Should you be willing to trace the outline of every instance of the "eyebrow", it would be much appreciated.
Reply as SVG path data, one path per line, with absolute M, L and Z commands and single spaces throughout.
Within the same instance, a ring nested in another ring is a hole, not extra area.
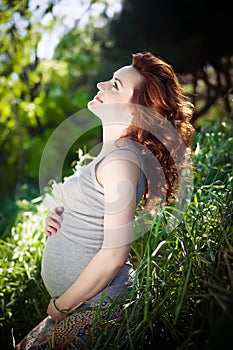
M 123 88 L 123 84 L 121 80 L 117 78 L 114 77 L 114 79 L 120 83 Z

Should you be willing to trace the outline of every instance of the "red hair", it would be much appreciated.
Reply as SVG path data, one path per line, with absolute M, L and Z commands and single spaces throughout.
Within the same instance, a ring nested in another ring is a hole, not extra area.
M 176 160 L 178 155 L 179 162 L 178 167 L 185 166 L 184 156 L 185 158 L 186 147 L 191 147 L 194 129 L 190 122 L 194 110 L 193 106 L 185 96 L 178 78 L 171 65 L 148 52 L 146 53 L 138 53 L 132 55 L 132 65 L 140 74 L 142 78 L 140 83 L 135 88 L 131 100 L 133 111 L 133 117 L 131 125 L 127 128 L 121 138 L 127 138 L 138 142 L 144 149 L 143 155 L 147 154 L 147 184 L 143 199 L 143 203 L 146 209 L 150 211 L 160 202 L 164 199 L 168 205 L 173 201 L 178 182 L 179 172 Z M 153 155 L 157 160 L 157 166 L 154 162 L 149 154 Z M 162 177 L 165 178 L 165 187 L 163 184 Z

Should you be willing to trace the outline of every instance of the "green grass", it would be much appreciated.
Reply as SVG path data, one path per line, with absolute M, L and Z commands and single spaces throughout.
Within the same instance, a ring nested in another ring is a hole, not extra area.
M 196 134 L 194 142 L 194 189 L 191 203 L 180 225 L 171 232 L 166 232 L 160 222 L 156 222 L 151 230 L 137 240 L 133 242 L 131 251 L 133 264 L 136 268 L 134 290 L 126 305 L 126 317 L 121 323 L 117 322 L 110 329 L 108 324 L 104 326 L 97 340 L 86 344 L 87 349 L 184 349 L 228 349 L 233 342 L 233 265 L 232 208 L 232 167 L 230 159 L 233 142 L 226 125 L 218 121 L 202 127 Z M 44 231 L 44 220 L 46 212 L 42 204 L 35 199 L 30 201 L 20 199 L 14 204 L 20 209 L 8 234 L 3 230 L 0 247 L 1 269 L 0 281 L 1 287 L 1 349 L 12 349 L 12 331 L 17 341 L 45 316 L 49 297 L 43 285 L 40 274 L 40 262 L 45 240 Z

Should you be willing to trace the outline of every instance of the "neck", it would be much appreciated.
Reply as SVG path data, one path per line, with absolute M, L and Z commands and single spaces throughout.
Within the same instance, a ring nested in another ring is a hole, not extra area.
M 129 126 L 128 124 L 114 123 L 110 123 L 106 124 L 103 124 L 103 143 L 115 142 L 118 138 L 119 139 L 125 129 Z

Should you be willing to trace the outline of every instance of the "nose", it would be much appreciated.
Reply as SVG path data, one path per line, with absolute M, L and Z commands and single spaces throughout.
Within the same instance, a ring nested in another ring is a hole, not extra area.
M 97 87 L 100 91 L 104 91 L 106 86 L 107 82 L 99 82 L 98 84 L 97 82 Z

